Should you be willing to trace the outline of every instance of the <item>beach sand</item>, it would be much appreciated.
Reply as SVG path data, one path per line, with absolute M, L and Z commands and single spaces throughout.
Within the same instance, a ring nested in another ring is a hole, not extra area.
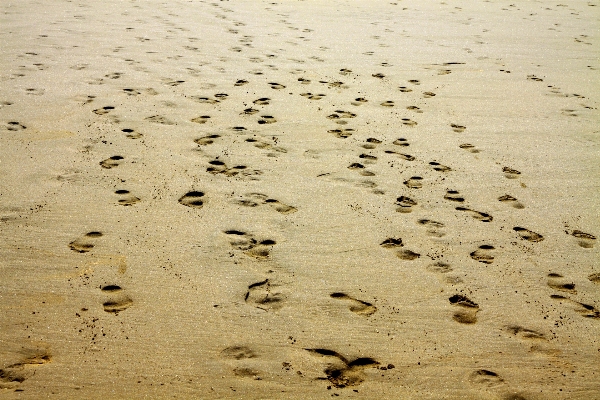
M 599 36 L 600 7 L 593 1 L 536 2 L 492 1 L 167 1 L 23 1 L 1 3 L 0 7 L 0 398 L 130 399 L 147 398 L 298 399 L 600 399 L 600 200 Z

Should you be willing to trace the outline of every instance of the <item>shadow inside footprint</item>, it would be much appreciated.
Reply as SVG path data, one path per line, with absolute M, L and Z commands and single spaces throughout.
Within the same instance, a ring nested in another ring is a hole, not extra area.
M 522 227 L 514 227 L 513 230 L 518 233 L 519 237 L 524 240 L 526 240 L 532 242 L 539 242 L 543 240 L 544 240 L 543 236 L 539 234 Z
M 349 310 L 359 315 L 365 316 L 369 316 L 373 314 L 377 311 L 377 307 L 374 306 L 370 303 L 351 297 L 344 293 L 338 292 L 330 293 L 330 297 L 341 300 L 345 300 L 351 303 L 350 304 Z
M 116 156 L 112 156 L 107 159 L 103 160 L 99 163 L 102 168 L 109 169 L 113 168 L 119 165 L 120 161 L 124 159 L 124 157 L 117 155 Z
M 523 204 L 518 201 L 515 197 L 508 195 L 503 195 L 498 198 L 498 201 L 508 204 L 509 204 L 513 207 L 518 209 L 522 209 L 525 208 Z
M 245 297 L 245 302 L 252 305 L 257 308 L 267 311 L 272 310 L 277 310 L 283 307 L 283 302 L 286 298 L 282 293 L 275 291 L 275 286 L 271 284 L 270 280 L 266 278 L 266 280 L 249 285 Z
M 483 222 L 491 222 L 494 218 L 489 214 L 473 210 L 463 207 L 456 207 L 455 209 L 459 211 L 468 212 L 473 218 Z
M 581 230 L 575 230 L 570 234 L 573 236 L 578 239 L 578 244 L 580 247 L 587 248 L 593 248 L 596 240 L 597 239 L 594 235 L 580 231 Z
M 204 193 L 199 191 L 191 191 L 182 196 L 178 201 L 181 204 L 189 207 L 196 208 L 202 208 L 204 204 L 202 197 L 204 197 Z
M 74 251 L 81 253 L 85 253 L 90 251 L 95 246 L 94 241 L 95 238 L 102 237 L 103 235 L 101 232 L 93 231 L 87 233 L 81 238 L 75 240 L 69 243 L 69 247 Z
M 477 322 L 477 317 L 476 315 L 479 309 L 479 305 L 463 295 L 456 294 L 449 298 L 449 302 L 453 305 L 460 307 L 461 309 L 457 311 L 453 314 L 453 319 L 459 323 L 468 324 L 473 324 Z
M 399 206 L 396 210 L 398 212 L 404 213 L 408 213 L 412 212 L 412 208 L 417 205 L 416 201 L 408 197 L 404 196 L 399 196 L 401 197 L 398 197 L 395 204 Z
M 493 263 L 494 257 L 489 251 L 496 249 L 491 245 L 481 245 L 478 249 L 470 253 L 470 257 L 475 260 L 482 263 L 489 264 Z

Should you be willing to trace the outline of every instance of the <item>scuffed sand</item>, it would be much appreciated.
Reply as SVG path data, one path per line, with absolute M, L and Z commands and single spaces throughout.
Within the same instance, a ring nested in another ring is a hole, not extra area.
M 27 0 L 0 4 L 0 398 L 207 398 L 505 399 L 600 399 L 599 149 L 599 8 L 595 2 L 433 1 L 170 1 L 36 2 Z

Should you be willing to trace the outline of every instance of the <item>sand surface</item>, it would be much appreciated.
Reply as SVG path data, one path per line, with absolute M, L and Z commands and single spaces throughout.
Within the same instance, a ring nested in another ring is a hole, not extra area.
M 0 398 L 134 399 L 138 398 L 311 399 L 600 399 L 600 199 L 600 115 L 599 44 L 600 8 L 596 1 L 324 1 L 4 1 L 0 10 Z

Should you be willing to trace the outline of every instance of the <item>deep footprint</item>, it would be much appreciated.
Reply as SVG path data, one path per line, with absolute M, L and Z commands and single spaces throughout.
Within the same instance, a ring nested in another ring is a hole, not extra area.
M 202 197 L 204 197 L 204 193 L 199 191 L 191 191 L 182 196 L 178 201 L 182 205 L 194 208 L 202 208 L 204 204 Z

